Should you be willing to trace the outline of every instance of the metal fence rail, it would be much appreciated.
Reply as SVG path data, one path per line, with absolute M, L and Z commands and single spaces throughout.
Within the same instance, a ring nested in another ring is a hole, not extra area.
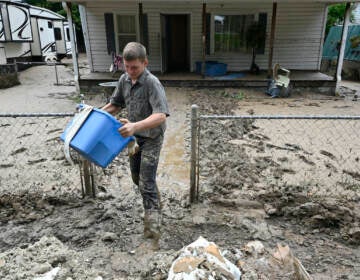
M 16 114 L 0 113 L 0 188 L 1 194 L 11 189 L 11 192 L 36 191 L 44 192 L 48 190 L 58 192 L 67 192 L 77 190 L 72 187 L 80 185 L 79 167 L 70 166 L 65 159 L 63 151 L 63 143 L 60 139 L 60 135 L 74 113 L 30 113 Z
M 70 81 L 65 81 L 60 82 L 61 77 L 59 77 L 58 68 L 56 67 L 61 66 L 68 66 L 69 64 L 53 61 L 38 62 L 30 61 L 16 61 L 16 58 L 13 64 L 6 64 L 10 66 L 10 65 L 14 67 L 16 74 L 19 70 L 19 66 L 21 70 L 23 67 L 27 68 L 33 66 L 49 66 L 47 67 L 53 66 L 54 68 L 55 77 L 55 81 L 54 85 L 58 86 L 63 85 L 75 85 Z
M 273 187 L 298 188 L 312 196 L 350 197 L 356 195 L 360 189 L 360 141 L 358 141 L 360 134 L 360 116 L 333 116 L 325 115 L 307 116 L 291 115 L 287 116 L 273 115 L 253 115 L 237 116 L 215 115 L 200 115 L 197 106 L 193 104 L 192 113 L 191 174 L 190 201 L 198 200 L 199 192 L 199 187 L 216 189 L 217 192 L 226 193 L 235 188 L 248 193 L 255 192 Z

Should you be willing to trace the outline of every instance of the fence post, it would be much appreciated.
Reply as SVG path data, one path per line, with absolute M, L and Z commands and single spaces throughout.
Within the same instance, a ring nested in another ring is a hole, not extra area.
M 196 198 L 196 181 L 197 175 L 196 177 L 197 170 L 196 166 L 197 160 L 197 144 L 198 146 L 197 139 L 197 128 L 198 114 L 199 108 L 197 105 L 193 104 L 191 107 L 191 157 L 190 178 L 190 203 L 194 202 Z
M 16 75 L 18 75 L 18 67 L 16 59 L 16 57 L 13 62 L 14 62 L 14 67 Z
M 55 69 L 56 80 L 56 84 L 54 85 L 59 85 L 58 76 L 57 68 L 57 64 L 55 61 L 54 65 Z
M 96 196 L 95 190 L 95 186 L 93 170 L 92 163 L 87 160 L 83 159 L 81 169 L 82 167 L 82 172 L 81 177 L 82 175 L 81 181 L 84 185 L 84 188 L 82 185 L 82 190 L 83 196 L 94 197 Z

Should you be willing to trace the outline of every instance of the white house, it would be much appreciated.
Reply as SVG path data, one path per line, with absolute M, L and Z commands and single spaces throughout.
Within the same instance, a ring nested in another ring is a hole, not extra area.
M 196 70 L 196 63 L 204 59 L 214 61 L 226 63 L 229 71 L 236 71 L 249 69 L 252 57 L 251 52 L 246 46 L 246 29 L 253 23 L 261 23 L 265 31 L 263 43 L 257 50 L 256 62 L 261 69 L 267 69 L 274 60 L 286 68 L 301 70 L 319 70 L 321 61 L 327 12 L 327 6 L 331 3 L 339 3 L 347 1 L 315 0 L 280 0 L 275 2 L 271 0 L 189 0 L 185 1 L 169 0 L 143 0 L 139 1 L 117 0 L 96 1 L 92 0 L 73 0 L 65 2 L 72 2 L 80 5 L 82 23 L 89 64 L 93 72 L 107 72 L 112 61 L 112 53 L 120 54 L 124 45 L 129 41 L 141 41 L 148 49 L 150 63 L 149 67 L 152 71 L 167 72 L 177 71 L 186 72 L 192 72 Z

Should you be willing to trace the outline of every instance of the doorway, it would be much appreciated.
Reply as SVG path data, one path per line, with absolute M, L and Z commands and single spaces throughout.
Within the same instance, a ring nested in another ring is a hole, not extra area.
M 174 15 L 161 15 L 161 50 L 162 72 L 186 72 L 190 71 L 190 15 L 184 14 L 178 14 Z

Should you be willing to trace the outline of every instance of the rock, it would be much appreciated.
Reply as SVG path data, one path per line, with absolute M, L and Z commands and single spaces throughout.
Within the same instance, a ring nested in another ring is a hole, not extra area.
M 263 222 L 258 223 L 257 221 L 252 221 L 249 219 L 245 218 L 241 220 L 241 225 L 243 226 L 252 234 L 253 238 L 263 240 L 268 240 L 272 238 L 272 235 L 269 230 L 268 227 L 267 223 Z
M 33 280 L 54 280 L 56 276 L 60 269 L 60 267 L 56 267 L 49 271 L 45 274 L 42 276 L 34 278 Z
M 261 241 L 252 241 L 250 242 L 249 242 L 245 245 L 244 249 L 247 253 L 254 254 L 254 253 L 259 254 L 263 254 L 265 252 L 265 248 Z
M 196 241 L 180 250 L 179 257 L 172 263 L 167 280 L 196 280 L 219 279 L 229 279 L 240 280 L 241 273 L 239 269 L 222 255 L 218 247 L 215 243 L 206 241 L 207 240 L 200 236 Z
M 254 271 L 250 271 L 246 272 L 242 277 L 241 280 L 257 280 L 259 279 L 258 274 Z
M 360 240 L 360 227 L 352 227 L 354 228 L 350 228 L 348 232 L 350 236 L 353 240 L 355 240 L 359 242 Z
M 38 264 L 33 268 L 33 270 L 35 274 L 43 274 L 51 270 L 52 269 L 51 265 L 47 262 L 44 262 L 46 263 Z
M 206 218 L 203 216 L 195 215 L 197 216 L 193 216 L 192 220 L 194 225 L 198 225 L 205 224 L 206 222 Z
M 112 242 L 118 239 L 117 235 L 115 233 L 111 232 L 106 232 L 102 235 L 101 240 L 103 241 Z
M 274 215 L 278 213 L 276 212 L 278 212 L 276 208 L 269 204 L 264 204 L 264 209 L 266 213 L 266 214 L 270 215 Z

